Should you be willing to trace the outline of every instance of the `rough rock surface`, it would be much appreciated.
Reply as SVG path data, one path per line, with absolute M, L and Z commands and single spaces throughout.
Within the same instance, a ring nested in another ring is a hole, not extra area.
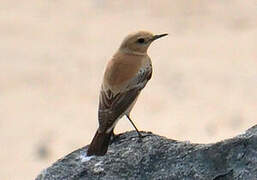
M 107 154 L 101 157 L 86 157 L 87 146 L 73 152 L 56 162 L 50 167 L 42 171 L 35 180 L 75 180 L 98 179 L 110 180 L 115 179 L 138 179 L 142 180 L 147 179 L 164 179 L 175 180 L 179 179 L 188 180 L 236 180 L 257 180 L 257 124 L 243 134 L 230 139 L 212 144 L 192 144 L 188 142 L 180 142 L 146 132 L 142 133 L 147 136 L 143 138 L 143 142 L 139 142 L 135 131 L 128 132 L 121 134 L 117 140 L 110 145 Z

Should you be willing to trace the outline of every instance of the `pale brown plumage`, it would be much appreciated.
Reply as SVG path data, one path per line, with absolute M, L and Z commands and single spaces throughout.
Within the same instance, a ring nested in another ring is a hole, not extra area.
M 138 31 L 140 32 L 133 33 L 127 36 L 123 41 L 119 49 L 113 57 L 108 63 L 105 71 L 100 94 L 98 115 L 99 127 L 88 149 L 88 155 L 104 155 L 107 151 L 111 135 L 116 124 L 123 115 L 127 115 L 132 124 L 136 128 L 129 117 L 130 112 L 135 104 L 137 97 L 150 79 L 152 74 L 152 67 L 150 58 L 147 54 L 147 49 L 154 40 L 166 35 L 168 34 L 157 35 L 144 31 Z

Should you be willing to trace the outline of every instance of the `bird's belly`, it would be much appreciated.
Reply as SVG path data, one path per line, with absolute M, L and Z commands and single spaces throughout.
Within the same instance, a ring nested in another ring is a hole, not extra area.
M 138 95 L 128 108 L 125 112 L 124 114 L 129 115 L 137 100 L 138 97 Z

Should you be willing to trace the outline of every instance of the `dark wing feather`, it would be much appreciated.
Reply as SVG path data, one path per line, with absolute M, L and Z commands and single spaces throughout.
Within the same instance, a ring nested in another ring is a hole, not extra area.
M 99 124 L 99 129 L 102 133 L 103 132 L 107 131 L 110 127 L 112 127 L 115 122 L 120 116 L 124 114 L 124 113 L 134 101 L 137 97 L 142 89 L 144 88 L 148 81 L 151 77 L 152 73 L 152 69 L 150 65 L 148 68 L 140 69 L 140 70 L 137 74 L 137 76 L 131 80 L 126 89 L 126 90 L 115 95 L 113 94 L 111 90 L 104 91 L 102 90 L 100 94 L 100 98 L 98 114 Z

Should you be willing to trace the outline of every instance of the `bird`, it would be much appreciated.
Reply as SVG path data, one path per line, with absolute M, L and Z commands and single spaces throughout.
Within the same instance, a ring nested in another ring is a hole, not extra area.
M 127 35 L 116 52 L 107 64 L 104 75 L 99 97 L 98 116 L 98 120 L 99 126 L 89 146 L 87 153 L 88 156 L 94 155 L 97 156 L 102 156 L 106 154 L 112 136 L 115 136 L 113 131 L 119 119 L 126 116 L 137 132 L 141 140 L 142 136 L 130 117 L 130 113 L 140 93 L 152 76 L 152 65 L 151 60 L 147 53 L 147 51 L 152 42 L 167 35 L 168 33 L 156 35 L 150 32 L 141 30 Z

